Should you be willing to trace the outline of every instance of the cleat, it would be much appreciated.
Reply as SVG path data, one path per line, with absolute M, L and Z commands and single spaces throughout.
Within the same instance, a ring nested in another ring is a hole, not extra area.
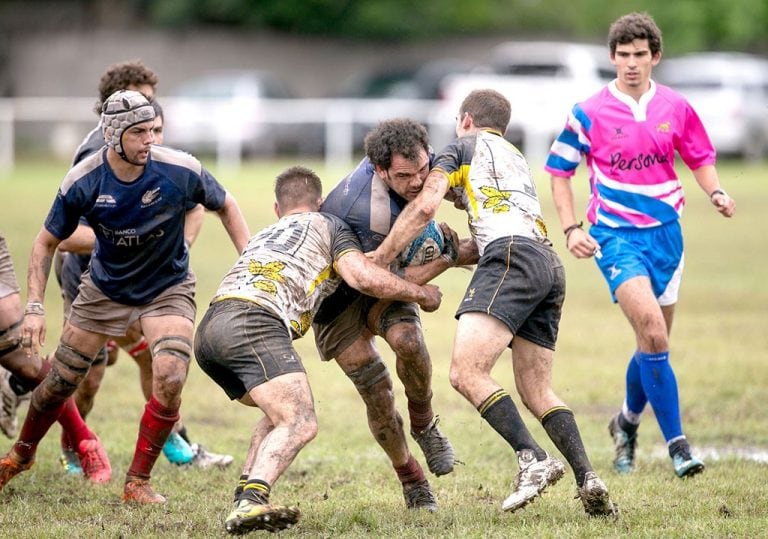
M 192 449 L 185 439 L 175 432 L 171 432 L 168 437 L 162 448 L 163 453 L 170 462 L 177 465 L 183 465 L 190 464 L 194 458 L 194 454 Z
M 111 466 L 105 450 L 99 439 L 94 439 L 82 440 L 79 444 L 78 455 L 84 476 L 90 481 L 97 484 L 106 484 L 111 480 L 112 472 Z
M 127 479 L 124 487 L 124 491 L 122 495 L 122 501 L 125 503 L 148 504 L 162 504 L 166 503 L 166 498 L 154 491 L 148 479 L 133 478 Z
M 613 463 L 615 471 L 620 474 L 630 474 L 634 469 L 635 452 L 637 444 L 637 434 L 631 437 L 618 425 L 618 414 L 613 417 L 609 423 L 608 428 L 614 443 L 615 457 Z
M 62 453 L 60 457 L 60 462 L 66 473 L 73 475 L 83 475 L 83 470 L 81 466 L 80 460 L 76 452 L 72 448 L 68 447 L 66 448 L 62 448 Z
M 24 400 L 29 399 L 30 394 L 29 392 L 22 396 L 17 395 L 10 386 L 9 380 L 12 375 L 10 371 L 0 367 L 0 429 L 10 440 L 16 436 L 18 426 L 17 415 L 17 410 L 20 403 Z
M 0 491 L 16 475 L 31 468 L 34 463 L 34 458 L 27 462 L 21 461 L 16 453 L 11 449 L 7 454 L 0 459 Z
M 219 454 L 213 453 L 206 450 L 198 444 L 194 443 L 190 446 L 194 455 L 190 465 L 204 469 L 208 469 L 214 467 L 223 469 L 228 467 L 234 460 L 231 455 Z
M 547 487 L 556 483 L 564 474 L 565 468 L 562 462 L 548 455 L 544 460 L 537 461 L 533 450 L 525 449 L 517 452 L 520 469 L 515 480 L 515 491 L 502 502 L 502 510 L 513 512 L 524 507 L 543 492 Z
M 581 488 L 577 488 L 577 498 L 580 498 L 586 513 L 590 516 L 597 517 L 610 517 L 617 518 L 619 512 L 617 507 L 610 499 L 607 487 L 594 471 L 586 473 L 584 483 Z
M 428 469 L 437 476 L 445 475 L 452 472 L 455 460 L 454 455 L 454 450 L 449 440 L 440 431 L 437 426 L 439 419 L 436 415 L 428 426 L 422 431 L 418 433 L 411 431 L 411 435 L 421 448 L 427 461 Z
M 403 485 L 403 492 L 407 509 L 418 510 L 424 509 L 432 513 L 437 512 L 437 501 L 427 480 L 424 480 L 406 484 Z
M 298 508 L 266 504 L 260 504 L 248 499 L 241 499 L 235 505 L 234 509 L 225 520 L 225 528 L 228 533 L 236 535 L 244 534 L 252 530 L 263 530 L 274 532 L 290 528 L 299 520 L 300 512 Z
M 684 478 L 691 477 L 703 471 L 704 471 L 705 466 L 704 462 L 694 456 L 690 455 L 689 451 L 683 451 L 673 456 L 672 459 L 676 475 L 680 478 Z

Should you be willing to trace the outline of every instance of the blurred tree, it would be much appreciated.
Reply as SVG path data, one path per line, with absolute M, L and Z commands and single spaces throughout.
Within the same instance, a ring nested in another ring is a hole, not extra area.
M 640 7 L 636 0 L 615 0 L 609 3 L 599 0 L 451 0 L 281 0 L 118 0 L 60 0 L 60 5 L 79 6 L 90 12 L 98 22 L 108 23 L 115 11 L 130 15 L 129 19 L 167 28 L 187 28 L 209 25 L 236 27 L 248 30 L 265 29 L 281 32 L 356 39 L 391 41 L 415 41 L 441 38 L 497 35 L 504 39 L 528 39 L 534 37 L 603 42 L 610 22 L 622 14 L 639 9 L 652 13 L 664 32 L 666 53 L 673 55 L 693 50 L 722 49 L 768 52 L 768 2 L 761 0 L 645 0 Z M 24 0 L 25 4 L 51 5 L 43 0 Z M 1 0 L 0 4 L 19 5 L 20 1 Z

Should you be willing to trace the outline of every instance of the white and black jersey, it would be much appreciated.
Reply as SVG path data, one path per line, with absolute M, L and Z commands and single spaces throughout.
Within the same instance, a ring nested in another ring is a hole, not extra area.
M 361 251 L 361 245 L 356 236 L 342 220 L 330 214 L 311 212 L 283 216 L 279 221 L 252 237 L 243 253 L 224 278 L 214 298 L 212 303 L 226 299 L 241 299 L 255 302 L 279 315 L 296 338 L 305 334 L 321 301 L 335 290 L 342 280 L 332 265 L 342 256 L 351 251 Z

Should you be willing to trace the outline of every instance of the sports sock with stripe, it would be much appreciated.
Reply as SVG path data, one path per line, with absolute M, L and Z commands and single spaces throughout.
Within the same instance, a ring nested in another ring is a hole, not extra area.
M 534 450 L 537 460 L 545 460 L 546 452 L 538 445 L 529 432 L 509 394 L 502 389 L 498 389 L 482 402 L 478 409 L 482 418 L 488 422 L 516 452 L 526 449 Z

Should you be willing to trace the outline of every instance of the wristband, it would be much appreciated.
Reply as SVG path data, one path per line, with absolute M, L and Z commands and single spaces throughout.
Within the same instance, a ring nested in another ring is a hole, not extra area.
M 710 200 L 717 194 L 719 194 L 725 196 L 729 196 L 721 189 L 715 189 L 715 190 L 711 192 L 709 196 Z
M 28 302 L 25 308 L 24 314 L 27 315 L 29 314 L 34 315 L 44 316 L 44 308 L 42 303 L 38 302 Z
M 571 225 L 565 229 L 564 229 L 563 233 L 565 234 L 567 240 L 569 236 L 575 229 L 579 228 L 579 229 L 583 228 L 583 222 L 579 222 Z

